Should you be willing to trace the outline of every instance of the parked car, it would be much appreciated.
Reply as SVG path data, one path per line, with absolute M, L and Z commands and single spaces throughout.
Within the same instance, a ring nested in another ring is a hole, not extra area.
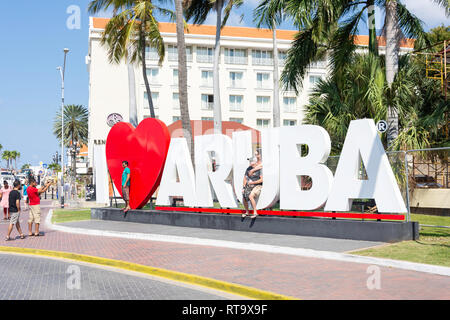
M 0 176 L 1 182 L 2 187 L 5 180 L 8 181 L 8 182 L 11 186 L 15 180 L 15 178 L 10 172 L 4 171 L 2 171 Z

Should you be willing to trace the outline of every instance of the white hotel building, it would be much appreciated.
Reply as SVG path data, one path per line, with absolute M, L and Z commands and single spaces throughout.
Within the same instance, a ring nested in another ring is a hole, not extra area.
M 220 77 L 222 112 L 222 121 L 235 121 L 256 129 L 273 126 L 273 55 L 272 34 L 271 30 L 242 27 L 224 27 L 222 31 L 220 61 Z M 118 65 L 110 64 L 107 57 L 107 49 L 100 44 L 100 39 L 108 20 L 103 18 L 90 18 L 89 52 L 86 58 L 89 72 L 89 152 L 94 143 L 101 144 L 106 140 L 110 128 L 107 123 L 108 115 L 115 113 L 120 114 L 126 122 L 129 118 L 128 74 L 125 62 Z M 213 120 L 213 64 L 215 37 L 215 26 L 201 26 L 189 25 L 189 32 L 185 34 L 187 50 L 188 88 L 189 109 L 191 120 Z M 176 28 L 174 23 L 160 23 L 160 29 L 166 48 L 166 54 L 162 66 L 158 65 L 159 55 L 149 48 L 147 52 L 147 68 L 156 116 L 168 125 L 180 119 L 178 95 L 178 68 Z M 292 91 L 280 91 L 281 125 L 293 125 L 300 124 L 304 116 L 304 106 L 308 101 L 309 92 L 317 81 L 327 75 L 327 62 L 323 61 L 311 65 L 306 76 L 303 89 L 298 96 Z M 150 115 L 142 71 L 140 65 L 135 65 L 136 91 L 138 114 L 138 122 Z M 281 75 L 286 54 L 297 31 L 277 30 L 279 57 L 279 71 Z M 354 41 L 363 48 L 368 44 L 368 36 L 357 36 Z M 401 50 L 412 50 L 413 44 L 409 41 L 402 44 Z M 384 47 L 381 38 L 380 47 L 382 53 Z M 92 152 L 88 156 L 92 160 Z

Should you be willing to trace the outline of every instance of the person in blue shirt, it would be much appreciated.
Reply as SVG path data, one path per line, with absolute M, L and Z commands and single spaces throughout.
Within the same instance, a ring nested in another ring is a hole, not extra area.
M 122 195 L 123 199 L 125 202 L 125 208 L 123 209 L 124 213 L 126 213 L 131 209 L 129 204 L 130 198 L 130 182 L 131 172 L 128 166 L 129 165 L 127 161 L 122 161 L 122 165 L 124 169 L 122 175 Z
M 25 210 L 28 210 L 28 198 L 27 191 L 28 185 L 28 181 L 26 180 L 23 186 L 23 199 L 25 203 Z

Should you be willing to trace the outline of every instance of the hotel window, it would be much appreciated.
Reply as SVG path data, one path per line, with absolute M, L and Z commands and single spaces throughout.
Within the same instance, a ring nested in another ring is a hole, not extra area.
M 213 87 L 213 71 L 206 70 L 202 70 L 201 74 L 202 82 L 202 86 L 211 87 Z
M 214 118 L 212 117 L 202 117 L 201 120 L 204 121 L 214 121 Z
M 152 98 L 152 102 L 153 102 L 154 109 L 157 109 L 159 104 L 159 92 L 152 92 L 151 94 Z M 149 109 L 148 99 L 148 95 L 147 92 L 144 92 L 144 99 L 143 106 L 144 104 L 144 109 Z
M 310 68 L 323 69 L 327 67 L 327 60 L 317 60 L 319 61 L 312 62 L 309 66 Z
M 179 78 L 178 77 L 178 69 L 173 69 L 173 85 L 178 85 Z
M 174 109 L 180 109 L 179 94 L 180 93 L 173 93 L 172 100 L 172 104 Z
M 285 97 L 284 96 L 283 101 L 284 112 L 296 112 L 296 98 L 294 97 Z
M 258 72 L 256 76 L 257 76 L 257 88 L 260 89 L 267 89 L 271 88 L 269 78 L 270 80 L 270 74 L 268 73 L 262 73 Z
M 243 118 L 230 118 L 229 121 L 236 122 L 240 124 L 244 123 L 243 122 Z
M 315 75 L 310 75 L 309 78 L 310 89 L 312 89 L 319 83 L 322 78 L 321 76 Z
M 259 129 L 268 128 L 270 127 L 270 120 L 268 119 L 257 119 L 257 126 Z
M 273 65 L 273 53 L 272 51 L 260 50 L 253 50 L 252 53 L 252 59 L 253 65 Z
M 230 107 L 230 111 L 242 111 L 242 107 L 243 97 L 242 95 L 230 95 L 229 98 Z
M 283 126 L 296 126 L 297 124 L 297 120 L 283 120 Z
M 148 79 L 150 84 L 158 84 L 159 82 L 159 69 L 157 68 L 147 68 L 146 71 Z
M 146 47 L 146 59 L 149 60 L 159 60 L 159 55 L 156 48 L 154 47 Z
M 233 88 L 242 88 L 243 86 L 242 82 L 243 76 L 243 72 L 230 72 L 230 87 Z
M 232 64 L 247 64 L 247 50 L 243 49 L 233 49 L 225 48 L 225 63 Z
M 270 101 L 270 97 L 268 96 L 258 96 L 256 97 L 257 111 L 262 112 L 270 112 L 271 110 Z
M 168 59 L 170 61 L 178 61 L 178 51 L 177 46 L 169 45 L 168 48 L 168 54 L 169 52 Z M 192 47 L 188 46 L 187 48 L 186 46 L 186 61 L 188 62 L 192 62 Z
M 280 51 L 278 57 L 279 64 L 280 66 L 284 66 L 285 62 L 286 62 L 287 54 L 285 51 Z
M 201 96 L 201 109 L 204 110 L 213 110 L 214 101 L 214 97 L 213 95 L 203 94 Z
M 214 57 L 214 48 L 202 47 L 197 47 L 197 62 L 202 63 L 213 63 Z

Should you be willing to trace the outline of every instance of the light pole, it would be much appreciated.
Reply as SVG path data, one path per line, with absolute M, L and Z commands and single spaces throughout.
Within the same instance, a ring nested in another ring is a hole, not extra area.
M 60 72 L 62 83 L 62 94 L 61 115 L 62 126 L 61 131 L 61 170 L 62 168 L 61 175 L 61 208 L 64 208 L 64 88 L 65 88 L 64 84 L 65 76 L 66 58 L 67 54 L 70 50 L 66 48 L 64 50 L 64 64 L 62 68 L 60 67 L 57 68 Z

